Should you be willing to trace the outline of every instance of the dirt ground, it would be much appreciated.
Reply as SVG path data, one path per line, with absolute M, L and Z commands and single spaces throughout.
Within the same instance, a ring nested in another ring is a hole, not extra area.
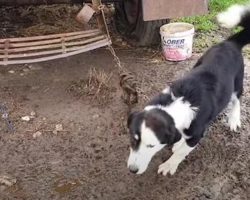
M 68 89 L 75 80 L 87 79 L 88 72 L 93 66 L 97 70 L 103 70 L 108 74 L 116 69 L 109 52 L 105 48 L 65 59 L 30 65 L 0 67 L 0 93 L 1 103 L 5 103 L 9 110 L 10 118 L 14 124 L 16 132 L 12 133 L 6 131 L 6 126 L 2 122 L 0 138 L 0 174 L 16 179 L 16 184 L 10 187 L 2 185 L 0 199 L 67 199 L 138 200 L 152 199 L 172 200 L 192 199 L 203 200 L 207 199 L 232 200 L 250 199 L 250 184 L 249 111 L 250 74 L 246 73 L 245 82 L 245 91 L 242 101 L 242 118 L 243 126 L 239 133 L 230 132 L 226 125 L 224 116 L 220 117 L 210 129 L 196 150 L 183 162 L 175 175 L 164 177 L 157 174 L 157 166 L 170 155 L 170 151 L 167 149 L 155 157 L 145 174 L 138 176 L 131 174 L 126 167 L 129 141 L 125 128 L 126 106 L 121 100 L 116 74 L 113 74 L 112 85 L 117 88 L 111 92 L 112 101 L 107 101 L 105 105 L 99 105 L 88 96 L 77 96 Z M 120 49 L 119 55 L 124 65 L 137 74 L 144 92 L 149 98 L 163 88 L 167 83 L 180 76 L 192 66 L 199 55 L 194 54 L 193 58 L 187 61 L 179 63 L 172 63 L 166 62 L 152 56 L 152 51 L 141 49 Z M 35 117 L 28 122 L 22 121 L 21 117 L 28 115 L 35 111 Z M 62 124 L 63 130 L 53 134 L 56 124 Z M 140 98 L 139 109 L 145 103 L 144 98 Z M 41 135 L 34 135 L 37 131 L 41 131 Z M 246 68 L 250 68 L 249 64 Z
M 4 120 L 0 119 L 0 200 L 33 200 L 37 199 L 84 200 L 197 200 L 250 200 L 250 136 L 249 132 L 250 122 L 249 116 L 250 108 L 250 62 L 246 59 L 245 89 L 242 101 L 242 128 L 237 132 L 231 132 L 227 126 L 225 115 L 222 114 L 210 128 L 204 138 L 198 146 L 179 167 L 175 175 L 163 177 L 157 174 L 157 167 L 170 156 L 170 149 L 166 149 L 155 156 L 146 172 L 142 175 L 135 175 L 130 173 L 126 166 L 129 150 L 129 139 L 126 129 L 126 105 L 122 102 L 115 65 L 109 51 L 104 48 L 72 57 L 53 61 L 29 65 L 5 66 L 0 66 L 0 103 L 7 106 L 8 112 L 15 129 L 14 133 L 9 132 Z M 175 79 L 181 76 L 190 69 L 200 55 L 195 53 L 192 58 L 184 62 L 174 63 L 163 61 L 158 50 L 139 48 L 133 48 L 122 45 L 116 49 L 124 66 L 136 74 L 143 93 L 140 98 L 136 109 L 142 108 L 146 101 Z M 100 99 L 93 99 L 94 95 L 80 92 L 88 82 L 88 75 L 91 69 L 102 72 L 110 77 L 106 93 L 100 94 Z M 29 121 L 22 120 L 26 116 L 30 117 Z

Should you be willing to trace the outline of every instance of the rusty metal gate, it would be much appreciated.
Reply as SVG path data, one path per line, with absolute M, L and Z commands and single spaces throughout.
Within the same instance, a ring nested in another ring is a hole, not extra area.
M 92 7 L 96 15 L 98 29 L 80 31 L 74 32 L 55 34 L 38 36 L 28 37 L 12 38 L 0 39 L 0 65 L 19 64 L 39 62 L 62 58 L 78 54 L 102 47 L 112 44 L 109 35 L 108 31 L 105 27 L 105 18 L 102 5 L 100 0 L 92 0 Z

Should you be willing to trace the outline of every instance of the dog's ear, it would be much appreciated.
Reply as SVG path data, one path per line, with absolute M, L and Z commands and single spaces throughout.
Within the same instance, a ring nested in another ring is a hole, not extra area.
M 127 123 L 127 127 L 129 127 L 133 119 L 138 113 L 139 112 L 135 111 L 131 113 L 128 115 Z
M 147 113 L 146 118 L 146 125 L 152 129 L 155 133 L 159 139 L 162 144 L 172 145 L 173 144 L 180 139 L 181 135 L 177 129 L 174 122 L 173 118 L 164 111 L 163 111 L 159 109 L 155 109 Z

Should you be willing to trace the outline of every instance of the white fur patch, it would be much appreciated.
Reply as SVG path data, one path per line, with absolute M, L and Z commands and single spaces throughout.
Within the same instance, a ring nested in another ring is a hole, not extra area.
M 160 143 L 155 134 L 150 128 L 146 127 L 145 121 L 144 121 L 141 126 L 141 142 L 146 145 L 156 145 Z
M 169 86 L 165 88 L 162 92 L 164 94 L 169 94 L 170 92 L 170 87 Z
M 228 119 L 229 127 L 230 127 L 231 131 L 236 131 L 238 130 L 236 129 L 241 127 L 240 112 L 240 102 L 235 93 L 234 93 L 231 98 L 231 100 L 232 106 L 230 111 L 228 115 Z
M 139 136 L 136 134 L 135 133 L 134 138 L 137 140 L 139 140 Z
M 172 100 L 176 100 L 177 99 L 174 95 L 172 91 L 171 94 L 171 98 Z
M 195 118 L 198 108 L 194 107 L 192 107 L 190 103 L 187 101 L 183 102 L 183 97 L 177 99 L 165 109 L 168 114 L 173 117 L 175 124 L 176 128 L 181 132 L 185 129 L 188 129 L 193 119 Z
M 190 103 L 187 101 L 183 101 L 183 97 L 179 97 L 181 98 L 176 98 L 172 103 L 166 106 L 158 105 L 152 105 L 145 107 L 144 111 L 145 110 L 148 111 L 152 109 L 157 108 L 162 110 L 168 113 L 174 120 L 176 128 L 177 128 L 182 134 L 184 129 L 188 129 L 193 119 L 195 118 L 198 108 L 194 107 L 192 107 Z
M 173 153 L 179 149 L 185 141 L 184 137 L 183 136 L 180 140 L 173 145 L 172 150 Z
M 186 142 L 185 140 L 184 142 L 182 142 L 180 146 L 173 151 L 173 155 L 165 162 L 160 165 L 158 169 L 158 174 L 160 174 L 162 173 L 165 177 L 169 172 L 172 176 L 175 173 L 179 165 L 186 157 L 195 147 L 189 147 Z
M 239 24 L 241 20 L 242 17 L 247 10 L 250 10 L 249 7 L 248 7 L 241 5 L 234 5 L 230 7 L 226 10 L 227 11 L 222 12 L 217 15 L 217 21 L 219 22 L 220 26 L 227 28 L 233 28 Z

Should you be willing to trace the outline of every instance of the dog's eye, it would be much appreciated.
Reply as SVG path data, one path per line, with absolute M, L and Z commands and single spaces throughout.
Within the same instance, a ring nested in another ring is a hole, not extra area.
M 152 148 L 156 146 L 154 145 L 148 144 L 150 145 L 147 145 L 148 148 Z

